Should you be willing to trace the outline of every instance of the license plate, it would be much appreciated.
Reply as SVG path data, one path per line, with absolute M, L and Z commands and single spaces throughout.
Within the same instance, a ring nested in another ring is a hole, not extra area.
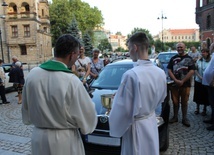
M 110 137 L 104 137 L 93 135 L 88 135 L 86 136 L 86 140 L 88 143 L 92 143 L 101 145 L 116 146 L 120 146 L 121 142 L 121 139 L 120 138 Z

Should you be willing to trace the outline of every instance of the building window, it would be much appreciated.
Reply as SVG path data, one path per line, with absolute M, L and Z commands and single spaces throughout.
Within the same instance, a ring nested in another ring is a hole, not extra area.
M 30 37 L 30 26 L 28 25 L 24 25 L 24 37 Z
M 47 29 L 48 31 L 47 27 L 45 27 L 43 28 L 44 32 L 48 33 L 47 32 Z
M 44 15 L 44 9 L 42 9 L 42 18 Z
M 11 26 L 12 32 L 12 37 L 18 37 L 18 28 L 16 24 L 15 26 Z
M 29 5 L 25 5 L 26 12 L 30 12 L 30 8 Z
M 21 55 L 27 55 L 27 52 L 26 45 L 19 45 L 20 47 Z
M 211 16 L 209 14 L 207 17 L 206 24 L 207 22 L 206 28 L 209 29 L 211 28 Z

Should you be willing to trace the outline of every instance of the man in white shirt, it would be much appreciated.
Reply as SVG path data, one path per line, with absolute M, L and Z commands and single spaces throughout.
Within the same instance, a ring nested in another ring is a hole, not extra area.
M 128 41 L 128 46 L 131 59 L 135 62 L 135 66 L 131 69 L 124 73 L 120 85 L 113 101 L 113 106 L 109 117 L 110 131 L 110 135 L 116 137 L 122 137 L 122 142 L 121 155 L 159 155 L 159 146 L 158 129 L 156 119 L 155 110 L 164 100 L 166 96 L 167 89 L 166 82 L 166 76 L 163 70 L 154 65 L 148 58 L 149 41 L 145 33 L 140 32 L 131 36 Z

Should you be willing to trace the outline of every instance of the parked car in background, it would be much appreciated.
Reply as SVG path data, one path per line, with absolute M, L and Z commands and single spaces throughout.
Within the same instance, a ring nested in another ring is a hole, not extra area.
M 167 66 L 170 60 L 174 55 L 179 54 L 176 52 L 161 52 L 161 54 L 160 52 L 154 60 L 154 64 L 161 68 L 162 69 L 163 69 L 166 75 L 167 80 L 169 81 L 170 79 L 168 73 L 168 71 Z
M 1 66 L 3 67 L 5 74 L 6 77 L 5 82 L 5 88 L 6 92 L 11 91 L 15 91 L 15 89 L 14 84 L 9 82 L 9 75 L 8 75 L 12 67 L 12 64 L 10 63 L 6 63 Z M 26 63 L 22 63 L 23 65 L 24 77 L 26 77 L 28 73 L 29 72 L 27 67 L 26 66 L 25 67 Z
M 108 64 L 100 73 L 98 78 L 91 83 L 89 93 L 95 105 L 97 113 L 98 121 L 96 128 L 94 132 L 88 135 L 82 135 L 83 141 L 86 151 L 86 155 L 97 155 L 95 154 L 102 155 L 119 155 L 121 150 L 121 138 L 117 138 L 109 136 L 109 117 L 105 114 L 107 109 L 102 106 L 101 99 L 101 95 L 106 94 L 114 94 L 117 90 L 120 84 L 122 76 L 125 72 L 133 67 L 133 63 L 131 59 L 125 59 Z M 169 105 L 165 100 L 162 104 L 162 109 L 160 117 L 157 117 L 157 121 L 159 132 L 160 150 L 164 151 L 168 149 L 169 143 L 169 131 L 168 127 L 169 111 Z
M 5 81 L 5 87 L 6 91 L 12 90 L 10 91 L 15 90 L 15 86 L 14 88 L 13 83 L 10 83 L 9 80 L 9 75 L 8 75 L 11 69 L 12 65 L 13 64 L 7 63 L 8 64 L 3 64 L 2 66 L 4 70 L 6 78 Z

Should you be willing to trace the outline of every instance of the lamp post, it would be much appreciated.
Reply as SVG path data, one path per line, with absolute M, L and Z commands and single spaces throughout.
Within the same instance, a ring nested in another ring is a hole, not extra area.
M 2 35 L 1 26 L 0 29 L 0 41 L 1 49 L 2 59 L 4 63 L 4 57 L 3 46 L 2 41 L 3 43 L 2 39 Z M 3 1 L 2 5 L 3 7 L 7 7 L 9 5 L 7 3 Z M 1 15 L 1 18 L 3 19 L 6 17 L 3 15 Z
M 0 37 L 1 49 L 2 59 L 4 63 L 4 57 L 3 48 L 2 41 L 1 28 L 0 30 Z
M 162 48 L 162 51 L 164 51 L 164 42 L 163 37 L 164 39 L 163 32 L 163 20 L 168 18 L 165 16 L 163 16 L 163 12 L 162 11 L 161 17 L 156 18 L 159 19 L 157 20 L 161 19 L 162 25 L 162 46 L 161 44 Z

